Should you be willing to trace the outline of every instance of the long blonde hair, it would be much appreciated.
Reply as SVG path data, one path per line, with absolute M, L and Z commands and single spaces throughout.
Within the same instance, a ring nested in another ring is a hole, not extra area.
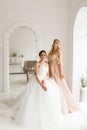
M 52 46 L 52 47 L 48 55 L 48 56 L 51 55 L 56 54 L 59 60 L 61 59 L 61 44 L 59 39 L 54 39 Z M 58 46 L 56 50 L 54 50 L 54 46 L 53 45 L 55 42 L 58 42 Z

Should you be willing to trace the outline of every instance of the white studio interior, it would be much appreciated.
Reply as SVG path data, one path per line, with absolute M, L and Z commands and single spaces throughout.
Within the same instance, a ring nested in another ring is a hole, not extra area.
M 65 77 L 71 92 L 74 97 L 79 101 L 84 104 L 87 100 L 87 86 L 85 88 L 85 92 L 81 91 L 81 78 L 84 77 L 86 81 L 86 86 L 87 84 L 87 0 L 35 0 L 0 0 L 0 56 L 0 102 L 3 98 L 6 99 L 15 99 L 26 87 L 30 76 L 31 76 L 34 69 L 33 65 L 38 59 L 38 54 L 40 50 L 44 49 L 48 53 L 52 45 L 52 41 L 56 38 L 60 39 L 62 45 L 63 61 L 63 69 Z M 62 130 L 69 130 L 73 129 L 78 130 L 87 130 L 86 120 L 84 120 L 80 117 L 78 112 L 68 116 L 66 115 L 63 119 L 64 121 Z M 25 130 L 27 129 L 17 127 L 13 121 L 2 115 L 0 115 L 0 129 L 4 130 L 8 129 L 15 130 Z M 31 65 L 28 73 L 26 69 L 27 63 L 29 60 Z M 87 107 L 83 108 L 85 112 Z M 71 123 L 74 122 L 74 126 L 73 123 Z

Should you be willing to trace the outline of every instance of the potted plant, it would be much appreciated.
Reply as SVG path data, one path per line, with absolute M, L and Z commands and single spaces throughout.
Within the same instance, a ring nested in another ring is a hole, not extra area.
M 80 79 L 80 87 L 81 85 L 80 92 L 80 101 L 84 101 L 87 100 L 87 78 L 84 76 L 83 75 Z
M 12 55 L 12 57 L 16 57 L 17 56 L 17 52 L 13 52 Z

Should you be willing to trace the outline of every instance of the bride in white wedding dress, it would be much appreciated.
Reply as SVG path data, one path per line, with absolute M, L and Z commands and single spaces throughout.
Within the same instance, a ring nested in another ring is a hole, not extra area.
M 8 117 L 11 117 L 17 125 L 18 126 L 22 127 L 27 128 L 30 130 L 64 130 L 61 128 L 61 124 L 62 125 L 66 126 L 67 124 L 73 126 L 77 123 L 79 119 L 83 119 L 79 122 L 83 122 L 82 123 L 87 119 L 87 110 L 86 110 L 83 105 L 83 110 L 85 111 L 78 111 L 77 113 L 73 112 L 70 114 L 69 114 L 67 102 L 62 90 L 61 89 L 52 77 L 49 77 L 49 65 L 46 59 L 47 57 L 46 51 L 45 50 L 41 50 L 39 54 L 40 58 L 40 61 L 37 62 L 35 66 L 35 74 L 30 77 L 29 82 L 27 85 L 27 87 L 23 92 L 23 93 L 13 100 L 12 99 L 7 101 L 0 101 L 0 114 L 2 113 Z M 76 128 L 75 130 L 77 130 L 77 128 L 76 127 L 72 127 L 73 128 Z M 87 104 L 85 104 L 85 107 L 87 107 Z M 70 129 L 66 128 L 68 129 L 66 130 L 70 130 L 71 128 L 70 126 Z M 85 129 L 84 125 L 82 128 L 84 127 L 84 130 L 86 130 Z M 67 123 L 67 119 L 69 123 Z M 65 115 L 64 117 L 62 116 Z M 65 130 L 65 128 L 63 129 Z M 75 114 L 72 114 L 73 113 Z M 79 125 L 80 127 L 80 124 Z
M 64 97 L 61 98 L 60 94 L 60 92 L 62 96 L 62 92 L 60 91 L 58 86 L 54 80 L 55 79 L 49 78 L 49 66 L 47 61 L 46 60 L 46 55 L 47 55 L 45 50 L 41 50 L 39 54 L 40 58 L 40 61 L 36 63 L 35 68 L 35 75 L 33 75 L 30 79 L 26 89 L 24 99 L 23 99 L 18 112 L 17 113 L 16 119 L 16 123 L 26 128 L 36 128 L 34 129 L 43 128 L 45 129 L 50 128 L 59 127 L 61 119 L 61 114 L 62 112 L 67 113 L 67 105 Z M 62 101 L 62 105 L 61 103 Z

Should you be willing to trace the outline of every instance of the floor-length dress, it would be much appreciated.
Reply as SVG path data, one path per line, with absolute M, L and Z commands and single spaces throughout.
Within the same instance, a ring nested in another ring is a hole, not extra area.
M 27 128 L 33 128 L 37 129 L 42 128 L 54 128 L 58 126 L 59 126 L 61 119 L 61 113 L 62 113 L 61 109 L 62 105 L 61 106 L 61 100 L 60 91 L 58 86 L 54 80 L 49 78 L 49 79 L 46 80 L 46 83 L 47 91 L 44 91 L 40 85 L 37 81 L 35 76 L 33 75 L 30 79 L 26 90 L 25 95 L 22 101 L 18 112 L 16 118 L 16 122 L 17 124 Z M 43 81 L 48 71 L 48 66 L 41 65 L 39 68 L 39 78 Z M 67 111 L 67 106 L 64 104 L 66 104 L 65 100 L 63 100 L 64 98 L 64 97 L 62 98 L 63 102 L 62 104 L 65 105 L 65 111 Z
M 35 75 L 33 75 L 29 80 L 29 82 L 26 88 L 17 98 L 8 100 L 0 100 L 0 117 L 4 115 L 8 120 L 10 116 L 11 117 L 10 119 L 15 123 L 19 126 L 21 126 L 17 128 L 21 129 L 19 128 L 21 127 L 28 128 L 28 130 L 64 130 L 66 127 L 67 125 L 67 129 L 69 128 L 68 125 L 70 126 L 70 130 L 74 125 L 73 129 L 76 128 L 76 130 L 77 130 L 77 127 L 75 125 L 76 122 L 77 124 L 82 122 L 82 125 L 87 119 L 87 102 L 81 104 L 81 107 L 79 111 L 75 112 L 75 114 L 72 113 L 64 114 L 68 112 L 68 108 L 67 104 L 66 99 L 63 92 L 62 92 L 60 88 L 53 78 L 50 78 L 46 80 L 46 83 L 47 91 L 44 91 L 37 81 Z M 46 75 L 47 70 L 48 72 L 48 67 L 46 66 L 40 66 L 39 71 L 39 78 L 43 80 Z M 63 125 L 64 123 L 64 129 L 62 129 Z M 84 127 L 85 129 L 85 124 L 82 128 Z M 67 121 L 68 119 L 69 123 Z M 72 119 L 73 117 L 73 121 Z
M 61 64 L 61 60 L 59 59 L 58 58 L 56 54 L 53 54 L 48 56 L 49 64 L 50 75 L 53 77 L 54 77 L 54 79 L 60 88 L 63 93 L 64 96 L 66 100 L 68 109 L 68 112 L 73 112 L 79 109 L 79 107 L 80 107 L 78 102 L 74 99 L 70 91 L 66 82 L 65 78 L 64 78 L 61 80 L 59 76 L 59 71 L 58 64 Z

